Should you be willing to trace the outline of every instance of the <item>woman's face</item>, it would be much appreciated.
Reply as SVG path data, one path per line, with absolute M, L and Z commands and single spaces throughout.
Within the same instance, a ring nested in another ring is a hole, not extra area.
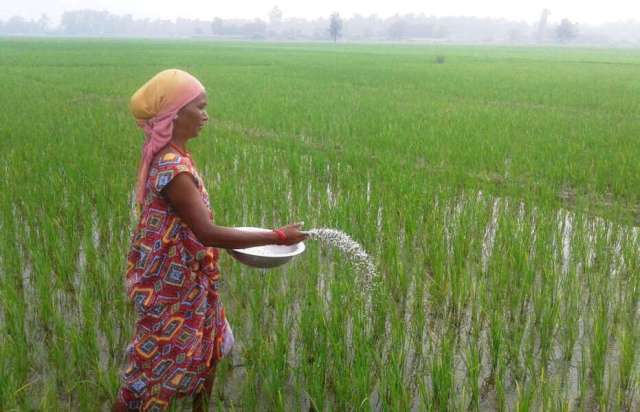
M 174 122 L 174 133 L 187 138 L 191 138 L 197 136 L 208 120 L 208 115 L 206 111 L 207 101 L 206 93 L 203 92 L 196 98 L 183 107 L 177 114 L 177 117 Z

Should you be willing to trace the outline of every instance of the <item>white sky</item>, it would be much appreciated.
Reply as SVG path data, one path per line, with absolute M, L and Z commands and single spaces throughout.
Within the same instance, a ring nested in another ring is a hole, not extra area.
M 606 22 L 631 19 L 640 20 L 640 0 L 611 0 L 604 2 L 576 0 L 443 0 L 436 2 L 409 0 L 328 0 L 308 2 L 297 0 L 277 0 L 267 2 L 256 0 L 234 0 L 223 2 L 212 0 L 0 0 L 0 19 L 4 20 L 15 15 L 31 19 L 36 18 L 45 13 L 56 23 L 64 10 L 92 9 L 109 11 L 114 14 L 131 14 L 135 17 L 164 18 L 172 19 L 179 17 L 210 20 L 215 17 L 228 18 L 267 18 L 269 11 L 277 4 L 282 10 L 285 17 L 300 17 L 309 18 L 327 16 L 336 10 L 344 17 L 349 17 L 356 13 L 364 15 L 376 14 L 382 17 L 386 17 L 396 14 L 421 13 L 438 16 L 450 16 L 459 15 L 485 17 L 501 17 L 511 20 L 538 21 L 541 10 L 546 7 L 552 11 L 549 21 L 557 21 L 566 17 L 575 22 L 596 24 Z

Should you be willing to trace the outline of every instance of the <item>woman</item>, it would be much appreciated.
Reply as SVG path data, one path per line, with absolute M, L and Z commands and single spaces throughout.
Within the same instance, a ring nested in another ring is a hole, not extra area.
M 133 234 L 127 268 L 127 292 L 135 307 L 137 314 L 134 337 L 126 351 L 127 365 L 121 376 L 122 382 L 113 411 L 137 410 L 148 411 L 165 411 L 173 398 L 188 395 L 194 396 L 194 411 L 202 411 L 209 398 L 217 362 L 232 348 L 233 336 L 218 295 L 218 248 L 239 248 L 273 244 L 293 244 L 304 240 L 305 235 L 300 232 L 301 224 L 293 224 L 270 232 L 252 233 L 214 225 L 207 192 L 186 146 L 189 139 L 196 137 L 209 118 L 206 112 L 207 98 L 204 87 L 195 77 L 183 71 L 173 69 L 158 73 L 132 96 L 130 108 L 140 127 L 144 129 L 145 139 L 138 177 L 136 199 L 140 212 L 140 220 Z

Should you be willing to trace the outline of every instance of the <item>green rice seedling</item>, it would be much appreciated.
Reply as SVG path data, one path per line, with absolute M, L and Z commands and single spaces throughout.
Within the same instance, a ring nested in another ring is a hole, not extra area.
M 620 303 L 622 307 L 621 319 L 618 326 L 617 339 L 619 346 L 618 380 L 619 386 L 617 393 L 618 408 L 630 411 L 636 403 L 637 373 L 637 345 L 639 337 L 635 323 L 640 290 L 638 286 L 639 279 L 631 271 L 638 267 L 638 257 L 636 244 L 632 239 L 628 247 L 621 250 L 624 265 L 620 272 L 622 295 Z
M 637 333 L 634 327 L 627 322 L 621 328 L 619 339 L 620 343 L 620 355 L 618 377 L 620 384 L 616 397 L 618 409 L 630 410 L 634 402 L 635 394 L 635 388 L 637 384 L 635 365 L 637 342 Z
M 472 306 L 471 311 L 471 323 L 468 340 L 465 351 L 465 357 L 467 380 L 470 393 L 470 399 L 467 408 L 477 411 L 480 410 L 481 390 L 481 385 L 482 359 L 483 355 L 481 345 L 482 323 L 478 306 Z M 478 293 L 478 289 L 482 290 L 481 286 L 474 285 L 472 295 L 476 299 L 474 295 Z
M 603 296 L 602 299 L 594 308 L 593 321 L 593 333 L 590 344 L 590 356 L 591 364 L 590 373 L 594 388 L 594 393 L 595 401 L 601 406 L 605 404 L 608 398 L 605 379 L 606 361 L 609 339 L 607 326 L 608 322 L 607 304 Z
M 438 353 L 434 355 L 434 360 L 432 365 L 431 378 L 432 386 L 431 409 L 441 411 L 446 410 L 452 407 L 454 403 L 455 385 L 454 364 L 454 359 L 453 359 L 455 343 L 453 336 L 450 334 L 441 337 L 438 348 Z
M 506 410 L 508 407 L 506 390 L 505 385 L 506 373 L 503 364 L 504 361 L 500 358 L 498 361 L 494 378 L 496 405 L 498 410 Z
M 560 388 L 556 387 L 550 382 L 545 380 L 542 384 L 541 393 L 542 391 L 541 398 L 542 398 L 538 404 L 541 410 L 552 410 L 556 411 L 567 412 L 576 409 L 576 408 L 572 406 L 571 400 L 564 399 L 558 395 L 561 393 Z
M 515 410 L 519 412 L 525 412 L 531 410 L 533 406 L 533 400 L 535 389 L 530 385 L 525 384 L 521 385 L 516 382 L 516 391 L 517 399 L 515 403 Z

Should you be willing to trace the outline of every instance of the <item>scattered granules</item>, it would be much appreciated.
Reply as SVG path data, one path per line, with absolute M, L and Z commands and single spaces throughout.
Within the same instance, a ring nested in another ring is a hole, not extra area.
M 349 235 L 339 230 L 322 228 L 323 229 L 312 229 L 305 232 L 311 240 L 317 240 L 329 246 L 336 247 L 346 254 L 348 258 L 362 275 L 361 282 L 364 289 L 369 291 L 373 288 L 377 278 L 377 272 L 374 264 L 371 258 L 358 242 L 354 241 Z

